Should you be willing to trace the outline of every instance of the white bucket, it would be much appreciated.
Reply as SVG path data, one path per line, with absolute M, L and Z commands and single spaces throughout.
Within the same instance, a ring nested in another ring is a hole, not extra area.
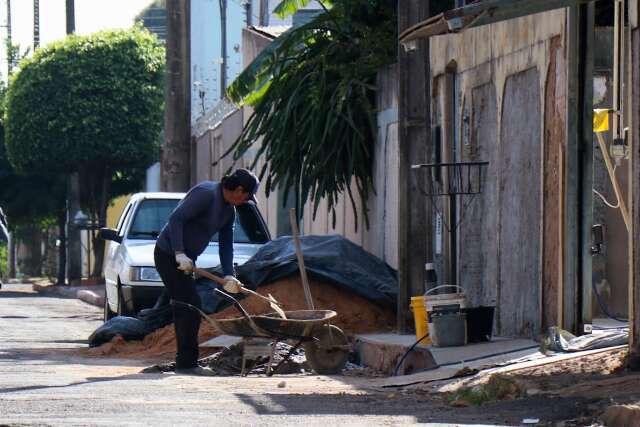
M 430 314 L 435 311 L 452 310 L 458 310 L 466 308 L 468 303 L 466 296 L 462 287 L 455 285 L 441 285 L 427 291 L 424 296 L 425 298 L 425 308 L 427 312 L 427 317 L 429 329 L 433 326 Z M 442 289 L 445 288 L 451 288 L 456 289 L 457 292 L 433 295 L 429 294 L 438 289 Z

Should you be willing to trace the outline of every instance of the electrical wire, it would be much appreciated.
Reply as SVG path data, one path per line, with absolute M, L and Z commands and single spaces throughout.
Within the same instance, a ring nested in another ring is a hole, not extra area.
M 619 197 L 618 199 L 616 194 L 617 202 L 617 203 L 618 204 L 614 205 L 607 201 L 605 197 L 599 192 L 594 188 L 593 190 L 593 194 L 594 193 L 600 197 L 604 204 L 613 209 L 617 209 L 620 208 L 620 202 Z M 616 180 L 616 175 L 615 175 L 617 167 L 618 166 L 614 164 L 612 176 L 613 174 L 612 180 Z
M 601 199 L 605 205 L 613 209 L 618 209 L 620 206 L 620 202 L 618 199 L 616 205 L 614 205 L 607 201 L 605 197 L 599 192 L 595 189 L 593 189 L 593 193 L 594 193 L 601 198 Z

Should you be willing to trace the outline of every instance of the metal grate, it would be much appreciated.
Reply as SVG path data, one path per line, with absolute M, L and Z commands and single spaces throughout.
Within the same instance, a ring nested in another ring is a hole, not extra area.
M 457 163 L 441 163 L 412 165 L 412 169 L 423 169 L 427 171 L 426 184 L 426 188 L 420 188 L 420 191 L 427 196 L 473 195 L 482 193 L 484 180 L 485 180 L 486 168 L 489 162 L 459 162 Z

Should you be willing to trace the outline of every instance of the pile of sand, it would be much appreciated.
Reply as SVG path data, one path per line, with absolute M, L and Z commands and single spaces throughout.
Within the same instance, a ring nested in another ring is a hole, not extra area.
M 328 309 L 336 311 L 339 315 L 330 322 L 348 333 L 366 333 L 387 331 L 392 330 L 395 324 L 395 313 L 390 309 L 382 307 L 348 291 L 325 282 L 311 280 L 310 287 L 316 309 Z M 175 353 L 175 336 L 173 323 L 148 335 L 141 341 L 126 341 L 118 336 L 101 346 L 86 350 L 89 355 L 147 359 L 173 357 Z M 284 311 L 307 309 L 300 278 L 297 276 L 277 281 L 259 288 L 258 292 L 264 295 L 271 293 L 283 306 Z M 240 301 L 242 305 L 249 314 L 265 314 L 273 311 L 266 302 L 255 296 L 249 296 Z M 204 318 L 199 333 L 199 341 L 204 342 L 220 334 Z M 215 318 L 232 318 L 241 316 L 236 307 L 230 307 L 211 316 Z

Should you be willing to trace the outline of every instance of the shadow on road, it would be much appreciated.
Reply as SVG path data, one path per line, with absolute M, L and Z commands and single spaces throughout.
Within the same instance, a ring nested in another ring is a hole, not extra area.
M 523 399 L 506 401 L 480 406 L 460 408 L 453 407 L 443 400 L 438 400 L 422 395 L 402 395 L 392 393 L 388 394 L 363 394 L 346 396 L 338 394 L 266 394 L 262 395 L 236 394 L 236 396 L 246 404 L 252 406 L 258 415 L 333 415 L 406 416 L 415 417 L 417 422 L 446 423 L 444 424 L 491 423 L 520 424 L 524 418 L 538 418 L 542 421 L 557 421 L 580 416 L 594 400 L 580 397 L 565 398 L 540 396 Z
M 42 297 L 42 295 L 34 292 L 24 292 L 16 291 L 0 290 L 0 299 L 5 298 L 33 298 Z
M 76 386 L 94 383 L 125 380 L 138 380 L 142 378 L 149 380 L 153 379 L 158 380 L 162 379 L 163 374 L 143 374 L 139 373 L 137 374 L 130 374 L 112 377 L 90 377 L 82 381 L 73 382 L 68 384 L 54 385 L 35 385 L 19 387 L 13 387 L 0 389 L 0 395 L 17 392 L 39 390 L 74 387 Z M 164 375 L 165 379 L 168 375 Z
M 66 365 L 73 364 L 93 366 L 130 366 L 143 367 L 147 366 L 151 363 L 157 363 L 158 359 L 116 359 L 109 357 L 105 357 L 87 356 L 82 354 L 89 349 L 84 347 L 68 348 L 48 348 L 8 348 L 0 349 L 0 360 L 12 360 L 45 362 L 48 365 Z M 62 340 L 59 341 L 49 340 L 42 342 L 47 344 L 54 343 L 74 343 L 85 344 L 85 340 L 70 341 Z M 29 340 L 29 344 L 35 341 Z

